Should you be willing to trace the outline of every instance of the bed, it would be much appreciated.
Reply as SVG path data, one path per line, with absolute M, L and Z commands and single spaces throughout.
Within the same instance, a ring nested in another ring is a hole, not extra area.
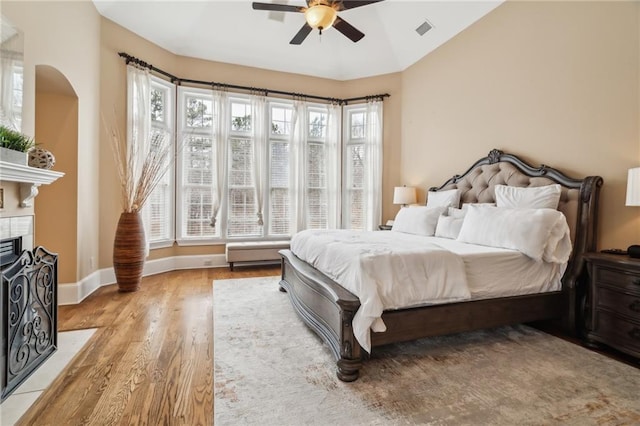
M 454 189 L 458 190 L 461 204 L 494 203 L 496 184 L 511 187 L 537 187 L 560 185 L 560 198 L 557 209 L 565 216 L 572 248 L 556 290 L 510 296 L 486 297 L 443 303 L 384 310 L 381 314 L 386 330 L 382 332 L 369 332 L 367 346 L 368 352 L 378 346 L 427 337 L 511 324 L 544 320 L 559 320 L 568 334 L 576 334 L 576 325 L 580 319 L 581 287 L 585 273 L 584 253 L 596 250 L 596 237 L 598 201 L 602 178 L 598 176 L 590 176 L 583 179 L 574 179 L 551 167 L 546 166 L 532 167 L 514 155 L 494 149 L 485 157 L 477 161 L 463 174 L 455 175 L 439 187 L 430 188 L 430 194 L 450 192 Z M 360 299 L 327 275 L 301 259 L 290 250 L 283 250 L 280 288 L 288 294 L 294 308 L 304 322 L 326 342 L 337 361 L 337 378 L 347 382 L 357 380 L 363 361 L 368 354 L 359 342 L 354 331 L 354 320 L 361 306 Z M 514 285 L 521 285 L 519 276 L 513 278 Z M 378 239 L 391 231 L 378 231 Z

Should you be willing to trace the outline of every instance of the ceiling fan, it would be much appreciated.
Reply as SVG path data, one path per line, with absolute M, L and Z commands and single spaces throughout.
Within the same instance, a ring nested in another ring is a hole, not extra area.
M 364 34 L 336 14 L 339 12 L 379 2 L 383 0 L 366 0 L 362 1 L 342 0 L 307 0 L 307 7 L 280 4 L 253 2 L 252 6 L 254 10 L 261 10 L 304 13 L 306 22 L 290 42 L 289 44 L 300 45 L 312 30 L 317 28 L 321 34 L 325 30 L 332 26 L 355 43 L 364 37 Z

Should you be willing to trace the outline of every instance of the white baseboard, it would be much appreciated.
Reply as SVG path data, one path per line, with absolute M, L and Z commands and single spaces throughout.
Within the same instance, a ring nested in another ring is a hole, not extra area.
M 180 269 L 197 269 L 221 267 L 228 267 L 224 253 L 214 255 L 205 255 L 177 256 L 147 261 L 144 268 L 143 276 L 148 276 Z M 111 284 L 116 282 L 114 270 L 110 267 L 96 271 L 76 283 L 62 283 L 58 285 L 58 305 L 69 305 L 79 303 L 100 287 Z

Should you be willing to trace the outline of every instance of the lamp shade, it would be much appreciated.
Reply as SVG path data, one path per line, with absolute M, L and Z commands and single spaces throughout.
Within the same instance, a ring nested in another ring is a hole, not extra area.
M 331 7 L 319 4 L 314 6 L 307 8 L 305 12 L 305 18 L 309 26 L 313 28 L 327 29 L 331 27 L 336 19 L 337 15 L 336 10 Z
M 400 187 L 395 187 L 394 190 L 393 204 L 403 204 L 403 205 L 416 203 L 416 189 L 413 187 L 409 187 L 404 186 Z
M 626 197 L 626 206 L 640 206 L 640 167 L 634 168 L 628 170 L 627 188 Z

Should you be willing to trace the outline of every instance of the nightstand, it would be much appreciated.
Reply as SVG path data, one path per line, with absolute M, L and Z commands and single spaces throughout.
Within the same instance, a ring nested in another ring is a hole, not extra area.
M 588 253 L 585 257 L 589 274 L 589 284 L 588 309 L 586 321 L 586 339 L 588 344 L 602 343 L 640 359 L 640 259 L 635 259 L 625 255 L 616 255 L 600 253 Z
M 392 226 L 388 225 L 378 225 L 378 230 L 391 230 L 392 228 Z

